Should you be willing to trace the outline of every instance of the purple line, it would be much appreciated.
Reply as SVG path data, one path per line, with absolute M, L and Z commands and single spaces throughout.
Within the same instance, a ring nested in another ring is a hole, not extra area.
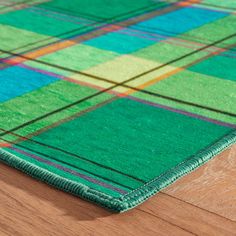
M 17 66 L 24 68 L 29 69 L 36 72 L 47 75 L 61 79 L 67 78 L 66 77 L 55 73 L 51 72 L 36 68 L 29 66 L 25 64 L 18 64 Z
M 197 44 L 193 41 L 184 40 L 180 40 L 177 38 L 175 38 L 159 34 L 156 34 L 143 31 L 139 30 L 135 30 L 131 28 L 126 28 L 116 31 L 117 33 L 146 39 L 151 41 L 168 43 L 171 44 L 179 46 L 184 46 L 182 47 L 193 49 L 197 49 L 201 46 L 206 46 L 206 44 L 205 43 Z M 234 58 L 236 58 L 236 56 L 229 55 L 232 54 L 236 54 L 236 52 L 225 51 L 225 52 L 219 54 L 219 56 L 224 56 Z M 213 47 L 203 50 L 210 53 L 214 53 L 216 51 L 222 49 L 216 47 L 214 48 Z M 215 49 L 215 51 L 211 51 L 214 49 Z
M 155 103 L 148 101 L 143 100 L 135 97 L 129 96 L 126 97 L 126 98 L 140 102 L 144 104 L 147 104 L 156 107 L 171 111 L 177 113 L 189 116 L 190 117 L 192 117 L 203 120 L 219 125 L 232 128 L 236 128 L 236 125 L 224 122 L 219 121 L 214 119 L 209 118 L 199 115 L 185 111 L 169 107 L 170 106 L 167 106 Z
M 68 77 L 58 74 L 40 69 L 36 68 L 23 64 L 18 64 L 17 66 L 31 70 L 36 72 L 50 76 L 61 79 L 67 81 L 71 82 L 84 86 L 88 86 L 92 88 L 99 89 L 103 89 L 97 86 L 97 88 L 95 85 L 87 83 L 88 82 L 79 81 L 79 80 L 77 81 L 73 80 L 73 78 Z
M 29 9 L 28 11 L 32 13 L 35 13 L 42 16 L 46 16 L 54 19 L 63 21 L 68 22 L 75 24 L 77 24 L 83 26 L 89 26 L 95 24 L 93 23 L 89 23 L 91 24 L 87 23 L 79 22 L 80 21 L 74 22 L 76 21 L 66 19 L 61 17 L 61 18 L 58 16 L 53 15 L 49 13 L 46 13 L 34 10 L 35 9 Z
M 214 6 L 201 4 L 201 2 L 197 3 L 196 4 L 195 2 L 196 6 L 192 5 L 189 5 L 188 8 L 195 8 L 206 9 L 211 11 L 224 13 L 227 14 L 235 14 L 233 13 L 235 12 L 230 9 L 222 10 L 224 9 L 219 9 L 220 6 L 216 6 L 216 5 Z
M 86 175 L 82 174 L 78 172 L 62 166 L 58 164 L 52 162 L 44 159 L 40 157 L 30 153 L 28 153 L 24 151 L 14 147 L 8 147 L 13 150 L 14 150 L 19 153 L 23 154 L 32 158 L 38 161 L 54 167 L 61 170 L 71 174 L 77 176 L 90 182 L 101 186 L 112 190 L 117 192 L 121 194 L 126 194 L 127 192 L 127 191 L 120 189 L 109 184 L 105 183 L 93 178 Z
M 236 56 L 231 55 L 227 53 L 221 53 L 223 54 L 219 54 L 218 56 L 222 56 L 232 58 L 236 58 Z
M 152 34 L 147 32 L 138 30 L 134 30 L 131 28 L 123 28 L 125 29 L 121 29 L 115 32 L 117 32 L 118 33 L 136 37 L 148 39 L 148 40 L 153 41 L 165 40 L 169 37 L 167 36 L 157 34 L 153 34 L 152 32 Z
M 213 123 L 223 126 L 232 128 L 236 128 L 236 125 L 224 122 L 219 121 L 214 119 L 209 118 L 199 115 L 185 111 L 177 109 L 172 108 L 168 106 L 163 105 L 156 103 L 151 102 L 143 100 L 142 99 L 130 96 L 127 96 L 128 99 L 130 99 L 138 101 L 142 103 L 165 109 L 171 111 L 185 115 L 203 120 Z M 54 73 L 52 72 L 44 71 L 40 69 L 34 68 L 31 67 L 23 64 L 18 65 L 21 67 L 30 69 L 40 73 L 45 74 L 51 76 L 58 77 L 56 78 L 64 79 L 65 77 Z
M 81 17 L 74 16 L 61 13 L 56 11 L 52 11 L 48 9 L 40 8 L 36 6 L 32 6 L 31 8 L 30 6 L 30 10 L 33 10 L 37 12 L 48 12 L 50 14 L 54 15 L 63 16 L 67 18 L 77 19 L 82 21 L 92 23 L 96 23 L 96 21 Z

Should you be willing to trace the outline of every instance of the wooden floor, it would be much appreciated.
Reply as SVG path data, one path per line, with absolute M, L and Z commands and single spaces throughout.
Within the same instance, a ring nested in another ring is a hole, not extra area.
M 196 171 L 184 177 L 171 186 L 147 201 L 147 202 L 132 210 L 121 214 L 113 214 L 99 207 L 75 197 L 52 188 L 0 163 L 0 236 L 9 235 L 35 236 L 40 235 L 46 236 L 51 235 L 69 236 L 98 235 L 108 236 L 117 235 L 142 235 L 146 236 L 151 235 L 163 235 L 167 236 L 190 235 L 236 235 L 236 145 L 221 154 Z

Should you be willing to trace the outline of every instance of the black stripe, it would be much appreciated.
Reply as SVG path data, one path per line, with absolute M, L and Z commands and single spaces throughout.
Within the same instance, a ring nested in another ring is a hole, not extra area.
M 61 160 L 59 160 L 49 155 L 36 151 L 32 149 L 19 144 L 13 144 L 15 145 L 31 152 L 33 152 L 39 154 L 41 156 L 45 156 L 43 157 L 49 158 L 62 163 L 72 167 L 76 169 L 78 169 L 102 179 L 116 184 L 122 186 L 131 190 L 134 190 L 129 186 L 125 185 L 115 181 L 102 176 L 98 174 L 96 174 L 87 170 L 83 168 L 79 167 L 76 166 Z M 9 143 L 13 143 L 2 138 L 0 138 L 2 140 Z M 142 183 L 144 183 L 143 181 Z
M 166 63 L 147 71 L 133 77 L 120 83 L 114 83 L 110 81 L 107 81 L 113 83 L 114 85 L 106 89 L 97 92 L 93 94 L 82 99 L 78 100 L 63 107 L 57 109 L 41 116 L 24 123 L 10 130 L 0 134 L 0 136 L 2 136 L 9 133 L 17 130 L 33 123 L 37 121 L 45 118 L 49 116 L 79 104 L 87 100 L 95 97 L 103 93 L 113 89 L 120 86 L 127 87 L 141 92 L 146 93 L 153 95 L 154 95 L 168 99 L 175 100 L 176 102 L 180 102 L 189 105 L 195 106 L 201 108 L 202 108 L 216 112 L 235 117 L 236 114 L 231 113 L 224 111 L 220 111 L 220 110 L 188 102 L 177 99 L 163 95 L 149 92 L 150 91 L 139 90 L 130 86 L 125 85 L 125 84 L 134 80 L 142 76 L 155 71 L 171 64 L 178 61 L 183 59 L 217 44 L 224 41 L 236 36 L 236 33 L 222 39 L 191 52 L 180 57 L 176 59 L 170 61 Z M 46 65 L 50 65 L 50 63 L 43 62 L 39 61 L 41 63 Z M 64 68 L 60 66 L 59 66 L 51 65 L 57 68 Z M 79 72 L 78 73 L 86 75 L 89 75 L 85 73 Z M 26 58 L 28 57 L 22 56 L 20 57 Z M 14 54 L 14 55 L 19 56 L 18 54 Z M 5 50 L 0 50 L 0 51 L 4 51 Z M 28 58 L 30 60 L 33 60 L 29 58 Z M 33 61 L 37 61 L 39 60 L 35 60 Z M 100 79 L 104 80 L 103 78 Z
M 138 19 L 144 15 L 146 20 L 152 17 L 154 17 L 152 13 L 156 13 L 154 15 L 155 16 L 163 14 L 180 8 L 179 6 L 171 5 L 171 4 L 164 7 L 164 8 L 153 10 L 153 12 L 145 12 L 141 15 L 136 16 L 136 20 L 133 20 L 131 23 L 129 19 L 127 19 L 123 21 L 115 21 L 114 23 L 114 19 L 110 22 L 111 21 L 98 22 L 94 22 L 93 24 L 84 26 L 79 28 L 56 35 L 53 36 L 46 39 L 41 40 L 34 43 L 32 43 L 10 50 L 12 51 L 8 51 L 7 50 L 8 54 L 14 55 L 12 52 L 28 46 L 31 45 L 50 40 L 51 39 L 60 37 L 73 33 L 77 32 L 77 33 L 71 36 L 63 38 L 57 41 L 51 42 L 45 45 L 42 45 L 19 53 L 23 54 L 34 51 L 35 50 L 40 49 L 43 47 L 47 47 L 56 43 L 58 43 L 67 40 L 73 40 L 73 39 L 78 37 L 85 36 L 89 33 L 90 38 L 86 37 L 84 40 L 83 38 L 79 40 L 77 39 L 78 42 L 81 42 L 85 40 L 91 39 L 100 35 L 101 35 L 105 34 L 110 32 L 100 30 L 107 25 L 111 24 L 111 23 L 122 27 L 126 27 L 133 24 L 134 24 L 144 20 L 142 19 Z M 78 35 L 78 31 L 80 31 L 89 27 L 93 26 L 94 25 L 95 28 L 86 30 L 82 32 Z M 99 32 L 99 34 L 94 34 L 94 32 Z M 8 59 L 11 57 L 7 57 L 3 59 Z M 102 23 L 104 24 L 100 26 L 98 26 Z M 18 57 L 21 55 L 17 53 Z M 98 25 L 97 27 L 95 27 L 97 23 Z
M 15 3 L 7 5 L 4 6 L 0 8 L 0 10 L 5 9 L 11 7 L 12 7 L 23 4 L 30 4 L 28 3 L 35 1 L 33 0 L 26 0 L 24 1 Z
M 152 10 L 155 10 L 154 6 L 159 7 L 160 3 L 161 3 L 165 4 L 162 2 L 155 2 L 157 3 L 149 4 L 149 5 L 144 7 L 120 14 L 110 18 L 107 18 L 99 17 L 95 15 L 83 12 L 74 11 L 70 9 L 69 11 L 67 8 L 67 10 L 61 7 L 55 6 L 45 6 L 42 8 L 57 12 L 55 9 L 61 10 L 63 10 L 57 13 L 59 13 L 63 12 L 63 13 L 68 15 L 68 16 L 72 15 L 69 13 L 72 13 L 73 15 L 71 16 L 82 17 L 89 17 L 85 19 L 97 20 L 95 21 L 105 22 L 117 20 L 121 17 L 124 17 L 129 15 L 130 14 L 138 12 L 142 10 L 145 11 L 145 10 L 151 8 L 149 7 L 153 7 Z M 172 4 L 174 3 L 169 3 L 165 5 L 162 6 L 164 7 Z M 149 11 L 147 10 L 146 12 L 142 12 L 141 15 L 142 13 L 146 13 Z M 76 15 L 73 14 L 74 12 Z M 80 15 L 77 15 L 78 14 Z M 135 18 L 135 15 L 134 16 Z
M 143 183 L 146 183 L 141 179 L 136 177 L 125 173 L 121 171 L 114 169 L 108 166 L 103 165 L 99 163 L 86 158 L 76 154 L 70 152 L 60 148 L 52 146 L 52 145 L 47 144 L 37 141 L 33 139 L 30 139 L 26 137 L 16 134 L 11 132 L 10 134 L 27 140 L 28 141 L 38 144 L 45 147 L 59 151 L 71 156 L 76 157 L 80 159 L 90 163 L 96 165 L 105 169 L 110 170 L 117 173 L 128 177 L 136 181 Z M 2 138 L 0 138 L 1 139 L 7 142 L 10 142 L 11 144 L 18 145 L 18 144 L 7 140 Z M 1 128 L 0 128 L 1 130 L 5 130 Z M 27 147 L 21 146 L 22 147 L 26 148 Z M 33 151 L 35 152 L 34 149 Z
M 204 6 L 208 6 L 217 8 L 222 9 L 235 11 L 236 9 L 236 8 L 224 7 L 225 6 L 216 5 L 208 3 L 202 2 L 198 2 L 200 3 L 194 3 L 197 5 L 202 6 L 200 5 Z M 209 10 L 211 10 L 210 8 Z
M 140 90 L 140 92 L 151 95 L 157 97 L 163 98 L 169 100 L 179 103 L 196 107 L 207 110 L 222 114 L 233 117 L 236 117 L 236 113 L 232 113 L 230 112 L 224 111 L 217 109 L 202 105 L 186 101 L 169 96 L 156 93 L 150 92 L 152 91 Z M 138 92 L 138 89 L 137 90 Z

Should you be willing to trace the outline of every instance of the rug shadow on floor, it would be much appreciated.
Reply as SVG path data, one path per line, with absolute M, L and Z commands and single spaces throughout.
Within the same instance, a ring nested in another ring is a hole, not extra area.
M 77 220 L 82 221 L 93 220 L 99 218 L 103 218 L 115 214 L 94 204 L 81 199 L 75 196 L 65 193 L 50 186 L 42 182 L 36 180 L 15 169 L 12 168 L 4 164 L 0 163 L 1 181 L 5 182 L 8 185 L 14 186 L 15 188 L 20 189 L 30 195 L 30 199 L 32 196 L 32 201 L 35 199 L 37 202 L 37 199 L 49 202 L 55 207 L 64 212 L 64 215 L 72 217 Z

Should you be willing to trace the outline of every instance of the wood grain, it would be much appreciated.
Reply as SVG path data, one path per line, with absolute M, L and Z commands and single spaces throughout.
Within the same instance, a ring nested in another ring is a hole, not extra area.
M 205 165 L 200 168 L 196 171 L 192 173 L 179 180 L 177 184 L 165 190 L 165 192 L 175 197 L 192 204 L 225 217 L 234 221 L 236 221 L 236 144 L 221 154 L 216 157 Z
M 195 234 L 200 235 L 234 235 L 236 232 L 236 223 L 210 212 L 206 211 L 205 210 L 163 193 L 160 193 L 154 197 L 150 200 L 145 203 L 138 208 L 139 209 L 152 214 L 174 224 Z
M 0 163 L 0 235 L 21 235 L 25 236 L 40 235 L 79 235 L 137 235 L 173 235 L 177 236 L 192 235 L 236 235 L 236 222 L 234 222 L 236 214 L 235 174 L 236 152 L 236 145 L 195 171 L 178 181 L 163 192 L 158 194 L 140 206 L 132 210 L 122 214 L 113 214 L 99 207 L 75 197 L 57 190 L 33 179 L 17 171 Z
M 6 166 L 1 165 L 1 180 L 0 184 L 1 188 L 0 193 L 0 221 L 2 226 L 3 232 L 13 235 L 35 235 L 35 231 L 39 235 L 109 235 L 136 235 L 138 231 L 140 235 L 177 235 L 193 235 L 180 228 L 162 219 L 135 209 L 124 214 L 113 214 L 99 207 L 75 197 L 52 188 L 44 184 L 34 180 L 25 175 Z

